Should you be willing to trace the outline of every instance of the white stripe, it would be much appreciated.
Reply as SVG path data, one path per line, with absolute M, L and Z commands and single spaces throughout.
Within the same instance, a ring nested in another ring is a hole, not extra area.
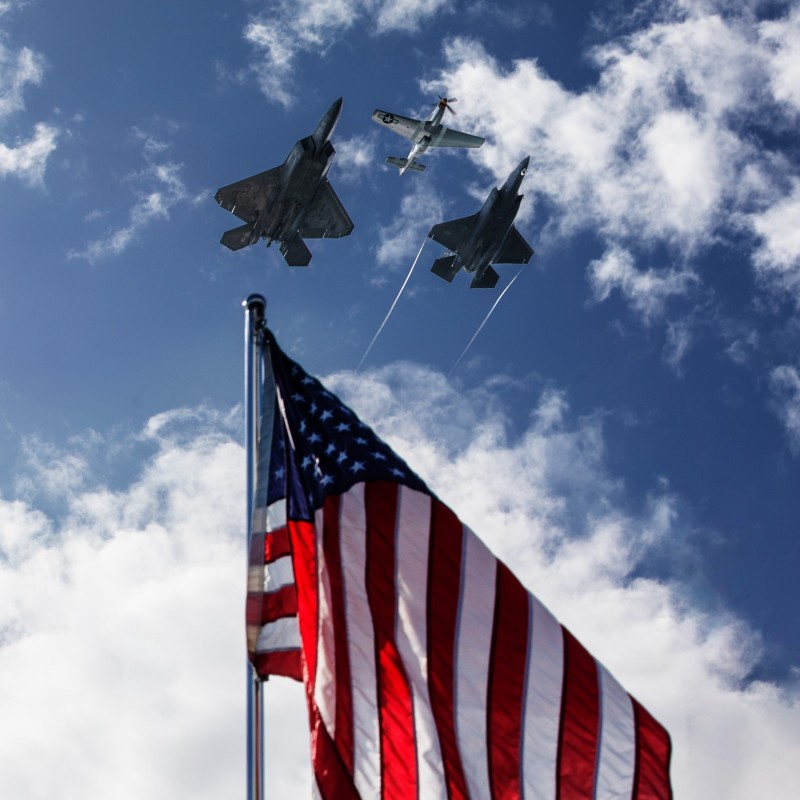
M 624 798 L 630 798 L 632 794 L 636 751 L 634 714 L 630 697 L 603 665 L 596 661 L 600 691 L 600 710 L 601 716 L 600 737 L 595 794 L 595 800 L 620 800 Z
M 523 792 L 526 800 L 553 800 L 556 796 L 556 777 L 563 675 L 563 635 L 561 626 L 549 611 L 533 596 L 529 595 L 530 610 L 529 617 L 532 627 L 528 660 L 524 714 L 522 729 L 523 737 Z
M 364 502 L 364 483 L 354 486 L 341 497 L 340 542 L 347 626 L 354 728 L 354 782 L 361 797 L 380 797 L 381 772 L 380 741 L 374 635 L 374 628 L 366 594 L 366 518 Z
M 276 620 L 265 625 L 261 628 L 256 645 L 256 652 L 262 653 L 300 648 L 301 643 L 297 618 L 293 616 Z
M 488 697 L 488 682 L 495 603 L 495 593 L 497 562 L 483 542 L 464 526 L 460 604 L 456 643 L 455 668 L 456 693 L 455 700 L 456 733 L 470 797 L 475 798 L 490 798 L 487 723 Z
M 292 559 L 291 555 L 287 555 L 265 565 L 264 584 L 264 593 L 274 592 L 284 587 L 293 585 L 295 582 Z
M 316 549 L 318 556 L 318 569 L 317 580 L 319 600 L 317 654 L 317 665 L 314 686 L 314 699 L 320 713 L 321 718 L 331 738 L 335 737 L 336 699 L 336 673 L 335 668 L 336 658 L 330 581 L 327 567 L 325 563 L 322 543 L 323 531 L 323 513 L 321 509 L 316 512 Z
M 286 498 L 282 498 L 273 503 L 267 508 L 267 512 L 265 524 L 265 531 L 273 531 L 286 526 Z
M 419 799 L 447 797 L 441 753 L 428 690 L 427 659 L 427 597 L 429 541 L 431 499 L 429 495 L 401 487 L 399 492 L 396 555 L 397 628 L 395 634 L 398 649 L 411 687 L 415 735 Z

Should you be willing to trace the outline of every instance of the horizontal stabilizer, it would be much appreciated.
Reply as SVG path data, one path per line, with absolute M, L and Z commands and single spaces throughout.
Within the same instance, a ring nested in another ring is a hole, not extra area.
M 437 259 L 432 266 L 431 271 L 438 276 L 449 282 L 451 282 L 460 269 L 454 266 L 456 258 L 453 254 L 452 256 L 444 256 Z
M 487 266 L 485 270 L 481 273 L 476 274 L 471 283 L 471 288 L 494 288 L 499 280 L 499 275 L 491 266 Z
M 236 251 L 254 243 L 259 238 L 254 235 L 253 226 L 249 224 L 248 224 L 226 231 L 221 238 L 221 243 L 230 249 Z
M 395 157 L 387 157 L 386 162 L 400 169 L 407 168 L 412 170 L 421 172 L 427 169 L 425 165 L 415 161 L 408 165 L 408 159 Z
M 310 251 L 305 243 L 299 234 L 295 234 L 291 239 L 281 242 L 280 246 L 280 250 L 289 266 L 308 266 L 312 256 Z

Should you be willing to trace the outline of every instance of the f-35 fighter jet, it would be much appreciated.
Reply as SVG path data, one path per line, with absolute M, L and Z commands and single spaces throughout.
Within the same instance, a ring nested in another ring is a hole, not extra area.
M 424 171 L 426 166 L 416 161 L 416 157 L 430 147 L 447 147 L 478 148 L 485 142 L 485 138 L 447 128 L 441 123 L 446 109 L 455 115 L 455 112 L 449 104 L 456 102 L 457 98 L 440 98 L 433 113 L 427 121 L 418 120 L 378 109 L 373 112 L 372 119 L 388 129 L 414 142 L 413 146 L 407 158 L 388 157 L 386 162 L 399 168 L 401 176 L 409 169 L 416 171 Z
M 462 267 L 468 272 L 475 273 L 470 288 L 494 288 L 500 275 L 490 265 L 495 262 L 522 264 L 527 264 L 534 252 L 513 224 L 523 196 L 518 191 L 529 164 L 529 155 L 512 171 L 501 189 L 493 188 L 480 211 L 474 215 L 434 225 L 427 236 L 447 248 L 454 255 L 444 256 L 434 262 L 431 271 L 450 283 Z
M 232 250 L 238 250 L 263 238 L 268 246 L 274 241 L 280 242 L 280 250 L 289 266 L 308 266 L 312 256 L 303 238 L 336 238 L 350 234 L 355 226 L 326 177 L 335 152 L 330 139 L 341 112 L 342 97 L 330 106 L 311 135 L 296 142 L 282 165 L 219 189 L 214 197 L 220 205 L 244 221 L 244 225 L 225 232 L 220 242 Z

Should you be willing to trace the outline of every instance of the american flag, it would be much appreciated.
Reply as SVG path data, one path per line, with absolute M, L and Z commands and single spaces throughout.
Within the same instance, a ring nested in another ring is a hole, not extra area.
M 248 649 L 258 675 L 280 674 L 304 681 L 309 708 L 315 788 L 321 798 L 450 798 L 527 798 L 539 800 L 666 800 L 672 797 L 669 775 L 671 744 L 667 732 L 553 616 L 385 443 L 337 398 L 280 350 L 271 334 L 264 331 L 264 367 L 257 492 L 252 530 L 247 610 Z

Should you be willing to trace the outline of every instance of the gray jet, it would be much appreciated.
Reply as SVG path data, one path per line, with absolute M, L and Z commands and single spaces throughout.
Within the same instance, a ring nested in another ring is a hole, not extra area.
M 431 271 L 450 283 L 462 267 L 468 272 L 475 272 L 470 288 L 494 288 L 500 275 L 490 265 L 495 262 L 521 264 L 527 264 L 534 252 L 513 224 L 523 196 L 518 191 L 529 164 L 529 155 L 512 171 L 501 189 L 493 188 L 480 211 L 474 215 L 434 225 L 427 236 L 447 248 L 454 255 L 444 256 L 434 262 Z
M 424 171 L 426 166 L 416 161 L 416 157 L 430 147 L 447 147 L 478 148 L 485 142 L 485 138 L 447 128 L 441 123 L 446 109 L 455 114 L 449 103 L 456 102 L 456 98 L 440 98 L 433 113 L 427 121 L 418 120 L 377 109 L 372 114 L 372 120 L 415 143 L 407 158 L 388 157 L 386 162 L 399 168 L 401 176 L 409 169 L 416 171 Z
M 274 241 L 280 242 L 280 250 L 289 266 L 308 266 L 312 255 L 302 238 L 337 238 L 350 234 L 354 225 L 326 176 L 335 152 L 330 139 L 341 112 L 343 98 L 338 98 L 323 116 L 312 134 L 296 142 L 282 165 L 219 189 L 214 197 L 220 205 L 244 221 L 245 225 L 226 231 L 221 238 L 221 243 L 232 250 L 238 250 L 263 238 L 268 246 Z

